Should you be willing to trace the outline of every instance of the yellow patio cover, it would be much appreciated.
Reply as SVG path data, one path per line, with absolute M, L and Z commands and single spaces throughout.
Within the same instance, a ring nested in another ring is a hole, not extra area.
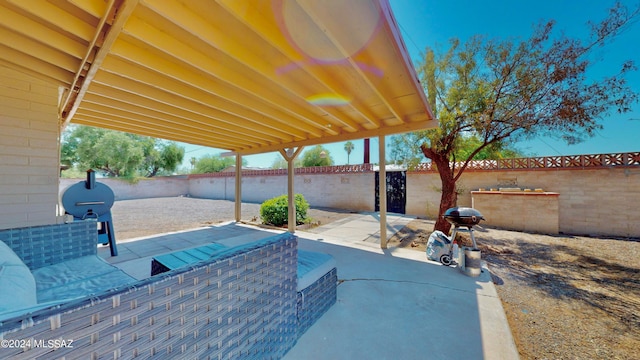
M 261 153 L 286 148 L 370 137 L 434 127 L 436 123 L 417 78 L 389 5 L 386 0 L 140 0 L 0 0 L 0 64 L 58 84 L 61 88 L 59 109 L 61 127 L 70 122 L 230 150 L 242 154 Z

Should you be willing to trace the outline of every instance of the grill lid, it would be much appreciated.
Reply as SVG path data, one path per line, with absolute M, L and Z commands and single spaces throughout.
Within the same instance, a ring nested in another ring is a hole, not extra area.
M 455 207 L 449 209 L 444 213 L 443 217 L 450 223 L 455 226 L 473 226 L 478 224 L 481 220 L 485 220 L 481 213 L 475 209 L 471 208 L 463 207 Z
M 72 215 L 77 218 L 88 218 L 92 217 L 96 218 L 104 214 L 108 213 L 113 205 L 115 196 L 111 188 L 104 184 L 95 181 L 95 174 L 93 170 L 87 170 L 87 181 L 82 181 L 68 187 L 64 192 L 61 199 L 62 205 L 67 213 Z

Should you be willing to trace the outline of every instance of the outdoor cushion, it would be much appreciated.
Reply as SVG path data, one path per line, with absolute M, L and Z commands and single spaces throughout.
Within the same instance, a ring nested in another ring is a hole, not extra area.
M 225 246 L 217 243 L 212 243 L 206 245 L 184 250 L 156 256 L 152 260 L 151 276 L 152 276 L 183 267 L 195 264 L 207 260 L 215 254 L 225 248 Z
M 188 266 L 193 266 L 203 261 L 207 261 L 229 257 L 239 253 L 249 251 L 278 241 L 278 239 L 294 236 L 288 232 L 276 235 L 256 240 L 250 237 L 240 240 L 236 239 L 235 246 L 226 246 L 219 242 L 217 242 L 194 248 L 162 255 L 156 256 L 152 259 L 151 272 L 151 276 Z M 226 241 L 225 244 L 231 244 Z
M 36 283 L 37 293 L 37 299 L 39 303 L 67 299 L 72 299 L 97 294 L 110 289 L 124 286 L 137 281 L 136 279 L 128 275 L 121 270 L 111 265 L 101 258 L 93 255 L 90 255 L 66 261 L 34 270 L 33 273 Z
M 298 250 L 298 262 L 297 273 L 298 281 L 297 290 L 299 291 L 306 288 L 322 277 L 336 267 L 336 260 L 329 254 Z
M 221 239 L 215 241 L 214 243 L 223 245 L 229 248 L 240 246 L 255 242 L 261 239 L 265 238 L 264 232 L 260 231 L 255 231 L 255 232 L 238 236 Z
M 12 311 L 21 308 L 33 306 L 37 304 L 35 280 L 30 270 L 14 252 L 11 248 L 0 240 L 0 313 Z

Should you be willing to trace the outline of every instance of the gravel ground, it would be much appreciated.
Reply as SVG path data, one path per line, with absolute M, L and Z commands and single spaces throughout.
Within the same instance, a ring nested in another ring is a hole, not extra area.
M 235 205 L 233 201 L 203 199 L 187 197 L 167 197 L 165 198 L 154 198 L 116 201 L 112 209 L 113 224 L 117 241 L 122 241 L 127 239 L 200 227 L 227 221 L 235 220 Z M 352 213 L 343 210 L 319 208 L 310 208 L 307 215 L 311 218 L 309 224 L 297 227 L 300 229 L 325 224 L 348 216 Z M 259 210 L 261 204 L 247 203 L 242 203 L 242 221 L 259 224 L 260 220 Z
M 475 236 L 483 258 L 488 264 L 495 286 L 502 301 L 521 359 L 640 359 L 640 239 L 613 239 L 572 236 L 551 236 L 485 228 L 478 226 Z M 389 243 L 424 251 L 429 236 L 433 229 L 434 221 L 415 220 L 399 232 Z M 470 238 L 465 234 L 465 244 L 471 245 Z

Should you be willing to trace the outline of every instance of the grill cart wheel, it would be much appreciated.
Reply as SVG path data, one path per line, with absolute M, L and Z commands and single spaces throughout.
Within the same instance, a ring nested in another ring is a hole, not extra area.
M 440 260 L 441 264 L 447 266 L 451 265 L 451 258 L 449 254 L 445 254 L 441 256 L 439 260 Z

